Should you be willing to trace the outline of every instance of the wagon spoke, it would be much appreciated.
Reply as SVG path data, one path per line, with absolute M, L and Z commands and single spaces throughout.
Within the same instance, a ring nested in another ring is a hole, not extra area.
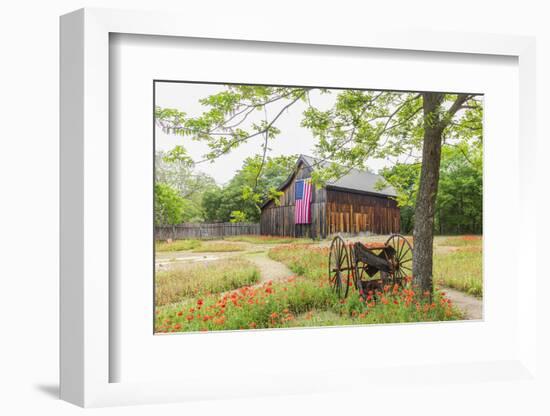
M 401 254 L 404 248 L 404 246 L 402 243 L 402 242 L 399 237 L 396 237 L 396 241 L 395 245 L 396 247 L 396 251 L 397 259 L 401 258 Z
M 398 237 L 397 239 L 398 251 L 398 261 L 401 257 L 402 259 L 402 254 L 405 248 L 405 242 L 403 241 Z
M 407 250 L 405 253 L 404 252 L 402 256 L 401 254 L 399 259 L 403 258 L 411 251 L 409 246 L 408 248 L 407 246 Z

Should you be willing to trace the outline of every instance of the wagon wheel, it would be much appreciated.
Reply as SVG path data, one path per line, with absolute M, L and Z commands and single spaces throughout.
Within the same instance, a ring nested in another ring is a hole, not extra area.
M 395 253 L 393 257 L 389 259 L 393 266 L 393 283 L 399 283 L 407 276 L 412 276 L 413 248 L 407 239 L 403 236 L 399 234 L 392 234 L 385 243 L 385 245 L 394 249 Z
M 347 297 L 351 276 L 350 255 L 344 241 L 341 236 L 336 236 L 333 240 L 331 244 L 329 258 L 329 283 L 332 288 L 339 298 L 343 298 Z

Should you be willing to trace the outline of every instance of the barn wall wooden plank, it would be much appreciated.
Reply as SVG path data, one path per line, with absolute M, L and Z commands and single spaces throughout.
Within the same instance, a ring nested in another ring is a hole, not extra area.
M 295 236 L 302 236 L 316 238 L 323 238 L 337 233 L 356 234 L 367 232 L 378 234 L 387 234 L 400 231 L 400 212 L 396 202 L 393 198 L 339 190 L 314 187 L 312 195 L 312 223 L 307 225 L 294 225 L 295 185 L 296 180 L 311 177 L 311 169 L 305 165 L 300 164 L 279 198 L 278 204 L 271 202 L 262 209 L 260 224 L 260 233 L 266 235 Z
M 327 211 L 326 216 L 328 234 L 342 233 L 351 234 L 356 234 L 364 232 L 369 232 L 377 234 L 386 234 L 399 232 L 400 224 L 400 212 L 394 199 L 387 197 L 363 194 L 330 189 L 326 191 L 326 201 Z

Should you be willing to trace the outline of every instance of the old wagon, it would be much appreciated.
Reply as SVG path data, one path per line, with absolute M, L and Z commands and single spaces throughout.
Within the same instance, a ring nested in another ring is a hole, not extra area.
M 412 262 L 413 248 L 409 241 L 403 236 L 399 234 L 393 234 L 383 243 L 346 243 L 341 236 L 334 237 L 330 246 L 329 259 L 329 283 L 337 295 L 341 298 L 346 298 L 350 287 L 355 286 L 358 291 L 365 293 L 382 289 L 385 284 L 397 284 L 402 285 L 405 277 L 412 275 Z

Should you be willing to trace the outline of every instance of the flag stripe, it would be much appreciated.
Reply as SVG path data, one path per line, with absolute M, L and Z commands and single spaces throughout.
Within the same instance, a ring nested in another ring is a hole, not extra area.
M 296 181 L 295 186 L 295 224 L 307 224 L 311 223 L 311 206 L 312 186 L 311 179 L 308 179 Z

